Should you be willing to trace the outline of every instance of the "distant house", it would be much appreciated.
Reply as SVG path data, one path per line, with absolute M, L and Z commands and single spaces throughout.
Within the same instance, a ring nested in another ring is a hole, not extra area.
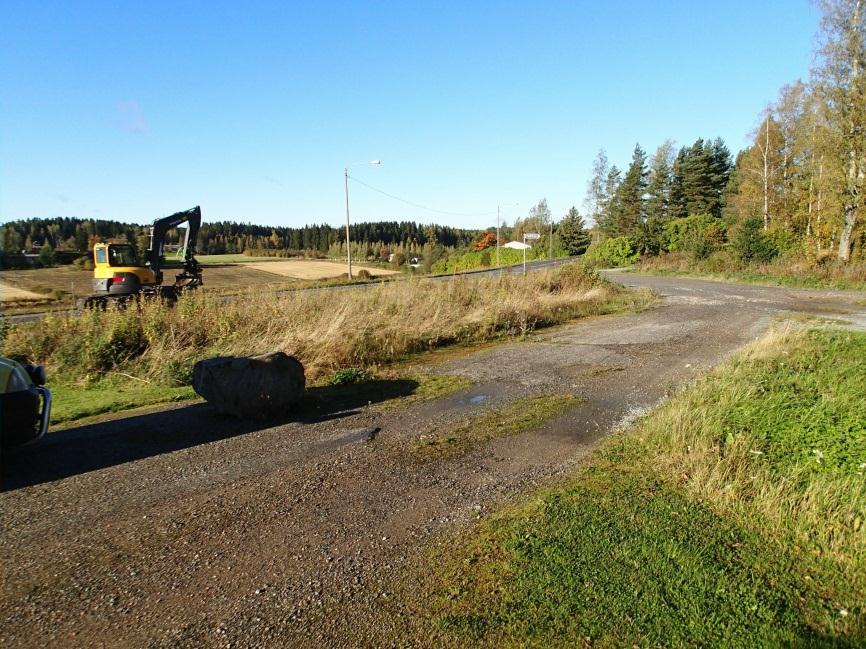
M 507 248 L 514 249 L 518 250 L 531 249 L 531 246 L 517 241 L 511 241 L 501 246 L 503 248 Z

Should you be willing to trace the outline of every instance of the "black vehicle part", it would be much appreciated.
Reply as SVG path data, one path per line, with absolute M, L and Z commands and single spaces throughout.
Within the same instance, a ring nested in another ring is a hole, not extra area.
M 115 273 L 113 277 L 108 280 L 108 293 L 111 295 L 129 295 L 134 294 L 140 291 L 142 286 L 139 277 L 134 273 L 125 272 L 121 273 Z
M 30 389 L 0 394 L 0 429 L 2 433 L 1 441 L 3 449 L 21 445 L 41 438 L 47 431 L 50 418 L 51 404 L 51 393 L 47 388 L 33 385 Z

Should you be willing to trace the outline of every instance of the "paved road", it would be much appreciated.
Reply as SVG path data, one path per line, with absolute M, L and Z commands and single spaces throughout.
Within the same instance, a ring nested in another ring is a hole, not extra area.
M 404 567 L 430 543 L 443 543 L 473 520 L 514 497 L 576 468 L 606 432 L 652 407 L 668 393 L 759 335 L 777 317 L 794 311 L 866 324 L 863 295 L 743 286 L 693 280 L 611 274 L 629 285 L 652 287 L 665 296 L 660 307 L 637 314 L 596 318 L 552 329 L 524 342 L 503 344 L 461 356 L 427 370 L 470 377 L 476 386 L 446 399 L 389 410 L 376 403 L 265 427 L 217 419 L 201 403 L 60 432 L 6 459 L 3 477 L 7 491 L 0 495 L 0 548 L 3 558 L 0 640 L 4 647 L 156 647 L 387 646 L 395 634 L 418 646 L 424 646 L 394 589 L 412 588 L 418 576 Z M 582 403 L 540 429 L 490 443 L 461 458 L 418 464 L 406 452 L 420 434 L 446 431 L 467 415 L 526 394 L 575 393 Z M 394 381 L 373 400 L 383 402 L 411 391 L 412 384 Z

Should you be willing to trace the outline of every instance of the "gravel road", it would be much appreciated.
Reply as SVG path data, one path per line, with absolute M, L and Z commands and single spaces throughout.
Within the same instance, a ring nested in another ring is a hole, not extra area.
M 442 543 L 472 521 L 518 495 L 574 470 L 600 437 L 651 408 L 668 394 L 760 334 L 778 315 L 792 312 L 841 319 L 866 327 L 864 293 L 793 290 L 615 273 L 610 276 L 629 285 L 654 288 L 664 296 L 660 306 L 642 313 L 594 318 L 549 330 L 526 341 L 493 346 L 438 364 L 429 371 L 468 376 L 476 383 L 470 390 L 435 401 L 388 409 L 377 403 L 266 427 L 218 419 L 201 403 L 57 432 L 4 458 L 0 548 L 3 558 L 0 637 L 3 647 L 334 647 L 391 646 L 394 635 L 413 638 L 413 620 L 392 597 L 396 585 L 405 585 L 407 563 L 432 543 Z M 447 430 L 467 415 L 531 393 L 576 394 L 581 403 L 536 431 L 493 441 L 460 458 L 419 464 L 407 452 L 420 434 Z M 412 391 L 405 382 L 383 392 L 382 401 Z

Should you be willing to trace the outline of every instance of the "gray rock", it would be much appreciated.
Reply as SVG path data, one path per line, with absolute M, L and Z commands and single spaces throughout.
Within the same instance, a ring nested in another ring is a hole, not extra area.
M 208 402 L 218 412 L 242 418 L 267 417 L 284 414 L 297 405 L 303 397 L 305 386 L 304 368 L 298 360 L 280 351 L 252 357 L 219 357 L 200 361 L 194 365 L 193 378 L 193 389 Z

